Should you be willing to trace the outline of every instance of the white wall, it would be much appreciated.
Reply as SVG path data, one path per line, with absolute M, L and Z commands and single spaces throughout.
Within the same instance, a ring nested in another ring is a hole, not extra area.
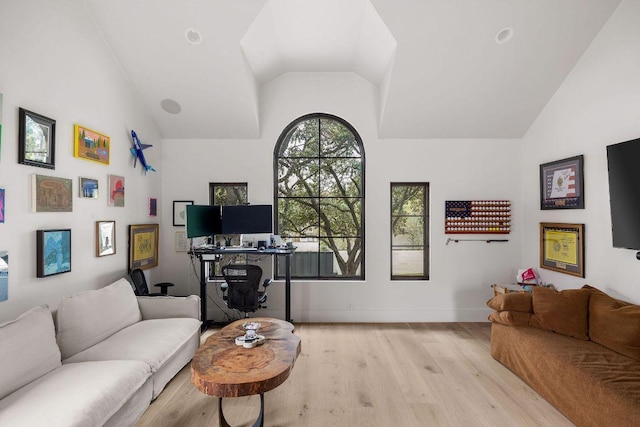
M 159 143 L 158 134 L 110 53 L 80 0 L 51 1 L 47 0 L 24 0 L 20 1 L 4 1 L 0 7 L 0 93 L 4 93 L 0 169 L 0 187 L 6 189 L 5 223 L 0 225 L 0 250 L 9 250 L 9 300 L 0 303 L 0 322 L 11 318 L 33 306 L 46 303 L 55 307 L 62 296 L 78 291 L 99 288 L 127 274 L 127 230 L 129 224 L 159 222 L 162 217 L 148 218 L 148 197 L 159 197 L 160 175 L 151 174 L 144 178 L 139 168 L 132 169 L 129 132 L 133 127 L 147 143 Z M 55 170 L 46 169 L 18 164 L 18 110 L 19 106 L 56 120 L 56 147 Z M 36 229 L 72 228 L 72 272 L 46 278 L 36 278 Z M 37 174 L 73 179 L 73 213 L 31 213 L 31 177 Z M 73 126 L 76 122 L 112 137 L 111 162 L 108 166 L 73 158 Z M 95 224 L 96 220 L 116 220 L 116 255 L 99 258 L 95 256 Z M 107 174 L 125 176 L 126 198 L 124 208 L 107 207 Z M 79 199 L 78 194 L 78 180 L 80 176 L 98 178 L 101 192 L 99 199 Z M 154 147 L 146 151 L 147 159 L 161 171 L 160 150 Z
M 340 116 L 354 126 L 363 140 L 366 158 L 366 281 L 351 282 L 294 280 L 292 287 L 292 318 L 301 321 L 484 321 L 488 313 L 485 303 L 491 294 L 489 284 L 497 282 L 512 282 L 518 268 L 521 224 L 519 169 L 520 142 L 516 140 L 379 140 L 376 127 L 376 89 L 366 81 L 351 73 L 325 74 L 285 74 L 262 88 L 261 97 L 262 138 L 257 140 L 163 140 L 162 200 L 193 200 L 198 204 L 208 204 L 208 182 L 248 182 L 250 203 L 273 203 L 273 149 L 282 130 L 293 120 L 308 113 L 325 112 Z M 390 281 L 389 182 L 429 182 L 431 194 L 431 279 L 427 281 Z M 510 199 L 513 203 L 514 232 L 507 236 L 477 236 L 488 238 L 509 238 L 509 243 L 466 242 L 445 244 L 447 238 L 443 230 L 445 200 L 485 199 Z M 187 254 L 174 252 L 173 234 L 181 229 L 170 224 L 172 207 L 165 203 L 161 265 L 164 279 L 180 283 L 176 293 L 198 292 L 198 282 Z M 269 307 L 260 314 L 284 316 L 284 285 L 276 282 L 270 289 Z M 215 308 L 215 303 L 221 305 L 214 286 L 209 286 L 209 317 L 222 321 L 222 313 Z
M 562 289 L 579 287 L 588 283 L 623 299 L 640 303 L 640 262 L 635 259 L 636 251 L 613 248 L 612 244 L 606 150 L 606 146 L 640 137 L 640 1 L 624 0 L 551 100 L 523 140 L 522 165 L 522 185 L 524 222 L 525 226 L 522 242 L 522 265 L 539 266 L 539 237 L 538 226 L 540 222 L 584 223 L 586 248 L 585 267 L 586 277 L 582 279 L 548 270 L 540 270 L 544 279 Z M 540 211 L 539 206 L 539 164 L 574 156 L 584 153 L 585 209 Z

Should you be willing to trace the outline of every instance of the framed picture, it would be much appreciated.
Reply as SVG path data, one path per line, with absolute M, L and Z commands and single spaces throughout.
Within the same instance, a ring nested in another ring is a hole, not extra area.
M 34 174 L 32 177 L 32 211 L 37 212 L 72 212 L 73 208 L 72 183 L 72 179 L 61 178 Z
M 108 206 L 124 207 L 125 201 L 125 182 L 124 177 L 110 174 L 108 177 L 108 185 L 109 189 L 108 200 Z
M 540 165 L 540 208 L 543 210 L 556 209 L 584 209 L 584 190 L 583 155 L 577 156 Z
M 40 278 L 58 274 L 66 273 L 71 271 L 71 229 L 53 229 L 51 230 L 37 230 L 37 277 Z
M 157 216 L 157 198 L 149 198 L 149 216 L 151 216 L 153 217 Z
M 19 107 L 19 163 L 32 166 L 55 169 L 55 120 L 46 117 L 29 111 Z
M 93 178 L 79 177 L 79 196 L 82 198 L 88 198 L 97 199 L 99 196 L 99 187 L 98 180 Z
M 189 239 L 187 239 L 185 231 L 176 231 L 175 234 L 175 251 L 178 252 L 187 252 L 190 250 L 189 243 Z
M 540 223 L 540 266 L 543 268 L 575 276 L 584 278 L 585 274 L 584 251 L 585 251 L 584 230 L 584 224 L 550 223 Z
M 9 256 L 8 251 L 0 251 L 0 302 L 8 300 L 8 279 L 9 273 Z
M 182 226 L 186 225 L 186 206 L 195 204 L 193 201 L 173 201 L 173 226 Z
M 5 190 L 4 188 L 0 188 L 0 223 L 4 223 L 5 221 Z
M 109 165 L 110 159 L 110 137 L 97 132 L 77 124 L 74 127 L 74 156 L 83 159 L 107 165 Z
M 110 255 L 114 255 L 116 252 L 116 226 L 115 221 L 96 221 L 96 256 L 98 257 Z
M 159 224 L 143 224 L 141 225 L 130 225 L 129 230 L 129 272 L 135 268 L 146 269 L 158 266 L 158 244 Z

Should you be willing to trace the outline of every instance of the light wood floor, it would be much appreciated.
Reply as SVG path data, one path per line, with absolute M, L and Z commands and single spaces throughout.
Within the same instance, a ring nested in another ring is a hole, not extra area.
M 265 394 L 265 426 L 271 426 L 503 426 L 573 426 L 568 420 L 522 381 L 491 357 L 489 351 L 490 323 L 404 323 L 400 324 L 297 324 L 295 333 L 301 337 L 302 351 L 289 378 L 279 387 Z M 136 427 L 217 426 L 217 398 L 202 394 L 191 384 L 188 365 L 171 381 L 142 417 Z M 251 425 L 258 413 L 259 397 L 253 396 L 225 400 L 223 404 L 226 417 L 232 425 Z M 216 331 L 206 331 L 203 339 Z

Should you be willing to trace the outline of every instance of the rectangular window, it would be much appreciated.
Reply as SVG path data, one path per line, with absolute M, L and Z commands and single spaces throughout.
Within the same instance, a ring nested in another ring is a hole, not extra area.
M 428 204 L 429 194 L 429 183 L 391 183 L 391 222 L 390 226 L 391 234 L 391 280 L 424 280 L 429 279 L 429 238 L 428 234 L 429 226 L 429 208 Z

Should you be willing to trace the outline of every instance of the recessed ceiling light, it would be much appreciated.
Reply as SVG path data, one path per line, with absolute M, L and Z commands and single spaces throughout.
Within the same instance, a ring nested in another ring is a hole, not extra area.
M 181 112 L 181 107 L 179 103 L 174 100 L 170 99 L 163 99 L 160 104 L 163 110 L 171 114 L 177 114 Z
M 190 28 L 185 31 L 185 36 L 187 40 L 188 41 L 193 44 L 196 45 L 200 44 L 202 41 L 202 36 L 200 32 L 198 30 L 193 28 Z
M 503 44 L 511 40 L 514 34 L 514 29 L 511 27 L 505 27 L 497 32 L 495 36 L 495 42 L 499 44 Z

